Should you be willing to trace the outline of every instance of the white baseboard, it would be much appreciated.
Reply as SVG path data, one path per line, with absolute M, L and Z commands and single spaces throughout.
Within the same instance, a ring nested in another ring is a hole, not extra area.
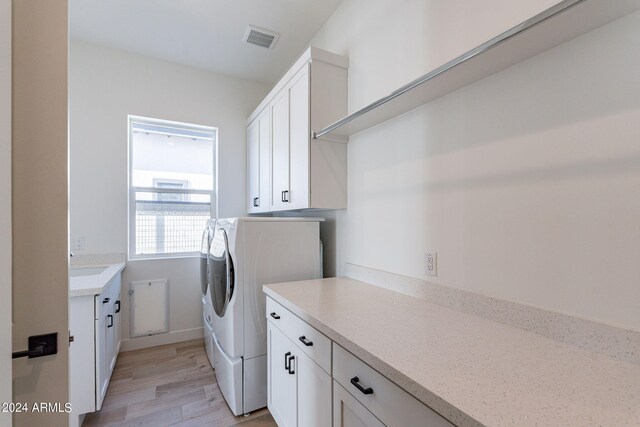
M 186 341 L 194 339 L 203 338 L 203 327 L 170 332 L 168 333 L 142 337 L 126 339 L 122 340 L 121 347 L 121 351 L 125 352 L 135 350 Z

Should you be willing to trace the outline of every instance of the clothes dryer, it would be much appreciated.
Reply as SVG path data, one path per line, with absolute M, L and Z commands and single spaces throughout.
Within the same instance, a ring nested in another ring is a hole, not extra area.
M 213 349 L 215 374 L 222 393 L 234 415 L 245 414 L 267 405 L 267 351 L 266 297 L 262 289 L 263 284 L 321 278 L 321 245 L 319 235 L 320 218 L 295 218 L 253 217 L 249 218 L 230 218 L 217 220 L 208 255 L 209 297 L 213 311 Z

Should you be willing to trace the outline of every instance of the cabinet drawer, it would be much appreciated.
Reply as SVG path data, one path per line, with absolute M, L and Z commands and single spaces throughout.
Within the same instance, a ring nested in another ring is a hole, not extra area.
M 121 286 L 121 274 L 117 274 L 103 289 L 103 292 L 95 297 L 95 319 L 97 320 L 109 313 L 111 313 L 115 302 L 119 298 Z
M 306 354 L 313 360 L 326 372 L 331 374 L 331 341 L 324 335 L 302 320 L 271 298 L 267 297 L 266 315 L 268 320 L 272 322 L 277 327 Z
M 333 379 L 333 427 L 386 427 L 379 420 L 337 382 Z
M 333 378 L 353 396 L 364 405 L 367 409 L 387 426 L 453 427 L 453 425 L 369 366 L 335 343 L 333 349 Z

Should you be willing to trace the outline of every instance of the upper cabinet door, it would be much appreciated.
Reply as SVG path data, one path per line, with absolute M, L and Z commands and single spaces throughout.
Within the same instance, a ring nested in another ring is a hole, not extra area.
M 271 162 L 270 154 L 271 146 L 271 132 L 270 109 L 267 107 L 258 119 L 259 123 L 259 137 L 260 141 L 259 148 L 259 193 L 258 206 L 259 212 L 266 212 L 270 210 L 271 202 L 270 196 L 271 176 L 270 168 Z
M 290 148 L 289 157 L 290 179 L 289 209 L 303 209 L 309 207 L 309 195 L 310 145 L 310 129 L 309 125 L 310 113 L 309 70 L 309 64 L 305 64 L 302 68 L 294 77 L 289 87 L 290 121 L 289 129 L 290 135 Z
M 248 213 L 254 213 L 270 211 L 270 197 L 269 193 L 270 179 L 270 123 L 269 108 L 265 108 L 263 112 L 247 127 L 247 149 Z
M 260 199 L 260 143 L 259 120 L 255 119 L 249 126 L 247 130 L 247 165 L 248 197 L 248 213 L 254 213 L 259 211 Z
M 278 94 L 274 100 L 270 105 L 271 113 L 272 149 L 272 176 L 271 209 L 276 211 L 288 209 L 290 172 L 289 167 L 289 146 L 290 142 L 289 127 L 289 91 L 286 87 L 282 92 Z

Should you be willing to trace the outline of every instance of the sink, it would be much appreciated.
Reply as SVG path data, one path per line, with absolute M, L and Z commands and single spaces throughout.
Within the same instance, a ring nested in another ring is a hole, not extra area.
M 69 277 L 87 276 L 98 275 L 106 270 L 107 266 L 92 266 L 90 267 L 73 267 L 69 269 Z

